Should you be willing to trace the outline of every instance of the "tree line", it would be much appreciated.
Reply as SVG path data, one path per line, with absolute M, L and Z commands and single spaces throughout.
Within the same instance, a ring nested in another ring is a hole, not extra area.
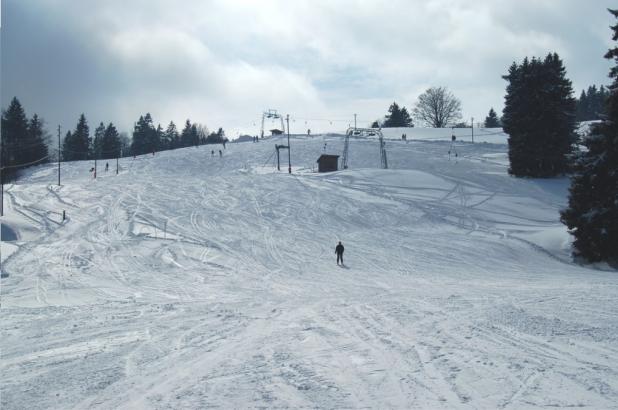
M 411 115 L 405 106 L 400 107 L 397 102 L 393 102 L 388 109 L 388 114 L 384 116 L 383 120 L 375 120 L 369 127 L 376 128 L 409 127 L 414 127 L 413 119 L 426 127 L 439 128 L 450 127 L 463 128 L 472 126 L 461 121 L 461 101 L 457 98 L 445 87 L 431 87 L 421 94 L 416 102 Z M 575 120 L 579 122 L 586 121 L 600 120 L 604 113 L 604 101 L 609 97 L 609 90 L 603 86 L 598 88 L 593 84 L 587 90 L 583 90 L 579 98 L 575 100 L 576 107 Z M 498 116 L 495 110 L 491 107 L 482 125 L 486 128 L 497 128 L 502 127 L 502 118 Z
M 188 118 L 180 132 L 172 120 L 164 131 L 160 124 L 155 127 L 150 112 L 140 116 L 134 127 L 131 140 L 126 134 L 121 134 L 112 122 L 105 124 L 101 122 L 95 129 L 92 135 L 86 117 L 82 112 L 74 129 L 67 131 L 62 141 L 60 152 L 52 156 L 64 161 L 107 159 L 140 155 L 160 151 L 206 144 L 223 143 L 228 141 L 222 128 L 211 134 L 205 125 L 191 122 Z M 6 110 L 2 110 L 1 137 L 2 148 L 0 157 L 2 170 L 2 184 L 14 180 L 21 169 L 50 161 L 50 135 L 45 128 L 45 122 L 36 113 L 29 119 L 22 105 L 15 96 Z
M 2 170 L 1 182 L 4 183 L 14 180 L 19 170 L 29 166 L 47 162 L 49 158 L 48 146 L 49 136 L 44 127 L 44 121 L 36 114 L 28 118 L 23 107 L 17 98 L 13 98 L 10 103 L 8 108 L 2 111 L 1 122 L 1 153 L 0 157 Z

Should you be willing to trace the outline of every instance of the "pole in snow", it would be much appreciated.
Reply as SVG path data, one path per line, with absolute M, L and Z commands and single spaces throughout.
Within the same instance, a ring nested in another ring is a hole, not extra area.
M 287 131 L 288 147 L 288 160 L 289 166 L 288 170 L 291 175 L 291 163 L 290 144 L 290 136 L 289 119 L 289 115 L 288 113 L 286 117 L 287 125 Z
M 61 158 L 61 127 L 62 126 L 58 125 L 58 186 L 62 185 L 61 184 L 61 170 L 60 166 Z
M 471 129 L 472 143 L 474 143 L 474 119 L 472 116 L 471 121 Z

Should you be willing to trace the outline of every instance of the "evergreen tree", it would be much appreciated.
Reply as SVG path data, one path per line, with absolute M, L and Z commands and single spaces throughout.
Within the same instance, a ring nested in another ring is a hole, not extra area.
M 561 213 L 561 219 L 567 226 L 574 237 L 574 254 L 592 262 L 599 261 L 607 261 L 611 263 L 618 263 L 618 47 L 615 46 L 606 53 L 605 58 L 613 60 L 615 64 L 610 71 L 610 77 L 614 81 L 609 89 L 606 110 L 607 115 L 602 123 L 592 128 L 592 133 L 584 142 L 588 150 L 579 155 L 571 182 L 568 208 Z M 618 23 L 611 27 L 613 31 L 612 41 L 618 41 Z M 618 10 L 609 10 L 614 17 L 618 18 Z
M 155 130 L 154 135 L 154 139 L 153 144 L 155 147 L 156 151 L 166 150 L 169 148 L 165 147 L 164 140 L 164 132 L 160 124 L 158 124 Z
M 91 157 L 91 141 L 89 133 L 89 128 L 84 114 L 81 114 L 76 128 L 72 133 L 68 133 L 64 140 L 62 157 L 64 161 L 85 160 Z
M 102 139 L 101 146 L 101 159 L 110 159 L 117 158 L 121 156 L 121 141 L 117 130 L 111 121 L 105 129 Z
M 206 144 L 220 144 L 228 140 L 226 139 L 224 130 L 220 127 L 216 133 L 214 132 L 209 135 L 206 139 Z
M 193 123 L 191 127 L 191 137 L 192 145 L 197 146 L 199 146 L 200 142 L 198 132 L 197 124 Z
M 61 156 L 63 161 L 70 161 L 74 160 L 73 155 L 73 153 L 71 149 L 74 144 L 74 140 L 71 131 L 67 131 L 63 140 Z
M 500 120 L 499 120 L 497 115 L 493 108 L 490 108 L 488 115 L 485 119 L 485 120 L 484 124 L 485 128 L 496 128 L 500 127 Z
M 375 120 L 370 126 L 370 128 L 380 128 L 381 126 L 378 120 Z
M 176 126 L 171 120 L 164 134 L 163 141 L 164 139 L 167 149 L 174 149 L 179 147 L 179 135 Z
M 91 157 L 98 159 L 102 158 L 102 152 L 103 148 L 102 148 L 104 136 L 106 128 L 102 121 L 94 132 L 94 137 L 92 147 L 92 153 Z
M 603 86 L 597 88 L 596 85 L 592 85 L 586 90 L 582 90 L 579 98 L 576 102 L 577 106 L 576 113 L 576 121 L 589 121 L 600 120 L 603 116 L 605 112 L 605 102 L 608 97 L 608 90 Z
M 402 127 L 414 127 L 414 125 L 411 117 L 406 107 L 402 107 L 401 112 L 401 120 Z
M 48 150 L 47 141 L 48 143 L 48 137 L 44 128 L 43 120 L 40 119 L 37 114 L 34 114 L 28 125 L 28 141 L 32 148 L 29 151 L 29 157 L 27 162 L 31 163 L 36 161 L 47 162 Z
M 149 137 L 149 131 L 152 121 L 148 121 L 144 116 L 140 116 L 139 121 L 135 124 L 133 134 L 131 146 L 131 151 L 133 155 L 142 155 L 152 151 L 150 150 Z
M 412 126 L 412 121 L 410 115 L 405 107 L 401 108 L 399 106 L 396 102 L 393 102 L 388 110 L 389 114 L 385 117 L 385 121 L 383 122 L 382 127 L 386 128 L 395 127 L 408 127 Z
M 159 135 L 156 130 L 154 126 L 152 118 L 149 112 L 144 116 L 144 120 L 146 127 L 144 130 L 146 142 L 147 152 L 155 152 L 159 150 Z
M 1 165 L 4 169 L 2 173 L 2 181 L 6 182 L 14 179 L 20 164 L 26 164 L 29 157 L 28 150 L 30 149 L 28 141 L 28 121 L 24 110 L 18 99 L 15 96 L 11 101 L 7 110 L 2 112 L 1 125 L 2 150 L 1 161 Z
M 185 126 L 182 131 L 180 137 L 180 146 L 183 147 L 188 147 L 192 145 L 194 145 L 194 143 L 192 135 L 192 125 L 189 119 L 187 119 L 185 123 Z
M 588 104 L 588 98 L 584 89 L 582 91 L 578 100 L 577 99 L 576 114 L 576 121 L 586 121 L 588 118 L 589 109 Z
M 516 176 L 545 177 L 555 176 L 566 172 L 568 168 L 568 158 L 575 140 L 575 101 L 572 96 L 571 82 L 566 77 L 564 66 L 557 54 L 548 54 L 544 60 L 534 58 L 529 61 L 527 57 L 520 65 L 513 63 L 509 69 L 509 73 L 503 77 L 508 82 L 502 121 L 505 132 L 509 135 L 509 145 L 510 173 Z

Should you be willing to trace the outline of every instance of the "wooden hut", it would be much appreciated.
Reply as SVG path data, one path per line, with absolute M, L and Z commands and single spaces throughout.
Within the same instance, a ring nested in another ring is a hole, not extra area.
M 323 154 L 317 159 L 318 167 L 318 172 L 330 172 L 338 170 L 338 161 L 339 155 Z

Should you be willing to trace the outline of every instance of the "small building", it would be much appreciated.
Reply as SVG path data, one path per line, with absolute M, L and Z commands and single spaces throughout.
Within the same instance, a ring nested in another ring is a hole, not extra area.
M 330 172 L 338 170 L 338 161 L 339 155 L 322 154 L 317 160 L 318 166 L 318 172 Z
M 272 136 L 282 135 L 283 133 L 283 131 L 278 129 L 273 129 L 271 130 L 270 131 Z

